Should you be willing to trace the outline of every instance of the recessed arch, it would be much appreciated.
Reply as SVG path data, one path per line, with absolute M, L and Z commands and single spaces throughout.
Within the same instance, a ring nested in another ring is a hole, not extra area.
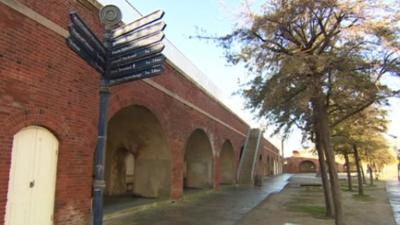
M 187 141 L 185 151 L 184 161 L 183 182 L 184 187 L 193 188 L 211 188 L 213 184 L 213 155 L 212 146 L 208 136 L 202 129 L 196 129 L 190 136 Z
M 302 173 L 312 173 L 316 172 L 317 167 L 316 167 L 315 163 L 309 160 L 306 160 L 302 161 L 299 165 L 299 172 Z
M 130 194 L 145 197 L 160 197 L 170 195 L 171 177 L 171 156 L 166 137 L 159 121 L 153 113 L 145 107 L 137 105 L 131 105 L 117 112 L 110 120 L 108 124 L 108 135 L 106 157 L 106 194 L 109 196 L 114 196 Z
M 232 143 L 228 140 L 226 140 L 223 145 L 221 150 L 220 157 L 220 168 L 221 180 L 221 184 L 234 184 L 235 182 L 235 170 L 236 172 L 235 165 L 235 156 L 233 147 Z

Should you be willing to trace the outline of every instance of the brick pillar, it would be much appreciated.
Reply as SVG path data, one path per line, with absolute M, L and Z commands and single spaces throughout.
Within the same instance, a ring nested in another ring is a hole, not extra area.
M 172 165 L 171 182 L 171 199 L 176 200 L 181 198 L 183 194 L 183 164 L 184 160 L 185 146 L 184 141 L 178 139 L 174 139 L 174 141 L 171 141 L 171 160 Z
M 216 191 L 220 190 L 221 171 L 220 164 L 220 156 L 218 152 L 214 157 L 213 155 L 213 166 L 214 168 L 213 173 L 214 177 L 213 175 L 214 182 L 213 187 Z

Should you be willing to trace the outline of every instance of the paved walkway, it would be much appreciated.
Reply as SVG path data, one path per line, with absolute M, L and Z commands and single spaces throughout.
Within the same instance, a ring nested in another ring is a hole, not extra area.
M 393 214 L 397 225 L 400 225 L 400 182 L 395 180 L 391 181 L 388 181 L 386 186 L 389 199 L 391 205 L 393 210 Z
M 134 211 L 120 216 L 105 220 L 104 225 L 164 225 L 202 225 L 206 224 L 233 225 L 237 222 L 247 213 L 272 193 L 280 192 L 285 187 L 291 175 L 284 174 L 265 180 L 263 187 L 246 187 L 242 186 L 238 187 L 224 187 L 222 191 L 216 192 L 210 192 L 194 196 L 185 200 L 185 199 L 176 203 L 165 204 L 161 204 L 155 207 L 138 211 Z

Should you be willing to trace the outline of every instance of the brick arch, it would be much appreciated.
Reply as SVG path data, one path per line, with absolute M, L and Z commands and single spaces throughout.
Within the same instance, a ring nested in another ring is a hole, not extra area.
M 126 193 L 128 191 L 140 196 L 147 197 L 165 197 L 171 194 L 172 164 L 172 153 L 170 144 L 168 142 L 165 130 L 156 114 L 147 107 L 140 104 L 133 103 L 110 115 L 108 131 L 106 158 L 106 178 L 108 189 L 106 189 L 107 195 L 114 196 Z M 130 151 L 135 157 L 135 177 L 132 178 L 132 189 L 129 191 L 126 187 L 125 172 L 120 172 L 126 169 L 121 162 Z M 152 179 L 150 183 L 147 179 Z
M 25 127 L 32 126 L 34 125 L 43 127 L 49 130 L 58 140 L 61 147 L 64 144 L 70 135 L 72 129 L 67 125 L 69 124 L 64 122 L 65 118 L 57 114 L 49 114 L 39 109 L 39 110 L 26 113 L 29 111 L 22 112 L 5 117 L 1 118 L 8 123 L 1 123 L 4 124 L 2 134 L 0 137 L 0 144 L 5 144 L 3 146 L 12 147 L 12 143 L 14 135 L 19 131 Z M 95 134 L 92 139 L 90 138 L 84 138 L 84 145 L 94 149 L 96 145 L 96 138 Z M 88 122 L 84 128 L 81 128 L 87 133 L 96 134 L 97 129 L 93 125 L 92 123 Z M 10 147 L 10 151 L 2 151 L 3 153 L 11 155 L 11 149 Z
M 317 172 L 317 165 L 314 161 L 313 163 L 313 160 L 303 159 L 305 160 L 300 161 L 298 165 L 298 168 L 299 172 L 308 172 L 306 173 L 313 172 Z M 306 164 L 310 164 L 314 167 L 312 171 L 310 170 L 304 171 L 302 170 L 302 166 Z
M 226 138 L 222 145 L 220 145 L 219 155 L 217 160 L 215 160 L 219 163 L 217 163 L 218 169 L 216 169 L 217 173 L 217 177 L 216 179 L 219 183 L 221 182 L 227 184 L 233 184 L 237 181 L 236 180 L 237 167 L 235 150 L 231 140 Z M 230 154 L 232 154 L 232 158 L 230 158 Z M 224 151 L 224 147 L 226 148 Z M 222 158 L 224 157 L 225 159 Z
M 182 196 L 183 170 L 183 164 L 186 144 L 193 127 L 184 123 L 179 121 L 183 119 L 182 116 L 191 117 L 187 114 L 183 115 L 176 115 L 176 110 L 172 110 L 170 109 L 181 105 L 169 97 L 158 91 L 154 91 L 152 87 L 148 86 L 143 82 L 138 81 L 121 85 L 111 88 L 111 93 L 108 112 L 108 121 L 119 111 L 131 105 L 139 105 L 144 107 L 151 111 L 157 119 L 164 133 L 171 152 L 172 167 L 171 180 L 172 184 L 171 191 L 171 198 L 178 199 Z M 176 129 L 177 125 L 182 127 L 178 130 Z M 163 101 L 156 101 L 161 99 Z
M 207 134 L 206 129 L 196 128 L 187 136 L 184 148 L 183 158 L 184 162 L 187 160 L 187 176 L 183 176 L 187 178 L 187 182 L 183 182 L 185 187 L 206 188 L 210 188 L 211 184 L 215 189 L 217 186 L 216 182 L 219 180 L 216 177 L 216 157 L 213 150 L 213 143 L 209 135 Z M 194 149 L 189 146 L 192 141 L 202 143 L 203 136 L 207 141 L 210 146 L 211 150 L 211 155 L 207 155 L 210 153 L 205 151 L 198 151 L 201 149 L 195 149 L 200 145 L 195 145 Z M 199 172 L 198 165 L 203 170 L 202 172 Z M 196 168 L 189 165 L 196 165 L 197 170 Z M 207 161 L 211 158 L 211 162 Z M 198 134 L 196 133 L 201 132 Z M 206 174 L 211 173 L 212 174 Z
M 0 176 L 0 183 L 7 185 L 5 187 L 8 191 L 8 183 L 12 152 L 12 145 L 14 136 L 17 132 L 26 127 L 36 125 L 48 129 L 57 139 L 59 143 L 59 159 L 63 158 L 63 155 L 67 153 L 70 144 L 71 127 L 65 122 L 65 118 L 59 114 L 49 113 L 44 110 L 38 109 L 35 110 L 31 109 L 25 109 L 25 111 L 11 114 L 7 116 L 3 116 L 1 124 L 3 124 L 2 130 L 0 130 L 0 145 L 3 150 L 0 153 L 1 154 L 0 161 L 0 165 L 8 165 L 3 167 L 5 176 Z M 62 195 L 66 190 L 62 189 L 60 183 L 63 182 L 61 177 L 63 176 L 62 169 L 68 162 L 64 160 L 59 160 L 57 163 L 57 172 L 55 206 L 55 216 L 56 222 L 62 213 L 63 209 L 62 207 L 57 207 L 58 204 L 69 205 L 65 199 L 63 203 L 58 196 Z M 83 139 L 82 146 L 85 146 L 85 149 L 95 149 L 96 143 L 96 136 L 93 135 L 93 138 L 87 138 Z M 89 122 L 82 128 L 82 132 L 87 134 L 96 134 L 96 128 Z M 4 208 L 7 203 L 7 191 L 3 191 L 0 195 L 0 201 L 1 203 L 0 208 Z M 85 203 L 79 203 L 75 202 L 71 204 L 87 204 Z M 0 224 L 4 217 L 0 216 Z
M 167 126 L 165 125 L 169 123 L 167 121 L 164 115 L 163 117 L 163 111 L 160 107 L 159 109 L 156 104 L 150 104 L 150 102 L 141 98 L 136 97 L 136 92 L 135 94 L 132 90 L 132 94 L 126 95 L 120 92 L 113 93 L 110 97 L 109 105 L 108 109 L 108 121 L 118 112 L 123 109 L 130 106 L 136 105 L 141 106 L 146 108 L 153 113 L 159 122 L 162 127 L 164 131 L 167 131 Z
M 197 127 L 190 130 L 192 131 L 185 133 L 182 137 L 183 140 L 185 140 L 184 152 L 183 153 L 184 155 L 187 147 L 187 143 L 189 139 L 194 132 L 198 130 L 202 131 L 207 137 L 210 143 L 212 152 L 213 159 L 215 159 L 215 158 L 219 152 L 218 148 L 216 147 L 220 145 L 217 145 L 218 140 L 215 140 L 215 138 L 213 134 L 213 132 L 211 132 L 211 130 L 206 127 L 200 126 Z
M 17 132 L 25 127 L 34 125 L 41 126 L 47 129 L 53 133 L 61 142 L 63 137 L 67 135 L 69 130 L 67 124 L 62 124 L 61 123 L 62 127 L 60 127 L 60 122 L 63 121 L 62 118 L 57 115 L 48 115 L 42 112 L 38 111 L 39 112 L 28 113 L 24 113 L 14 114 L 4 118 L 4 121 L 7 121 L 7 123 L 4 123 L 4 131 L 6 136 L 10 136 L 11 140 Z
M 138 93 L 138 88 L 134 87 L 140 83 L 144 82 L 132 82 L 117 87 L 111 88 L 111 93 L 108 110 L 108 121 L 118 112 L 123 109 L 130 106 L 135 105 L 141 106 L 147 108 L 157 119 L 167 139 L 168 145 L 172 147 L 178 138 L 181 141 L 187 140 L 183 137 L 181 137 L 176 134 L 173 129 L 172 123 L 170 119 L 170 115 L 166 112 L 165 105 L 161 104 L 150 104 L 154 102 L 154 97 L 152 97 L 148 94 L 144 93 Z M 184 149 L 179 149 L 179 151 L 175 151 L 171 152 L 171 158 L 177 158 L 184 153 Z M 161 95 L 157 96 L 161 98 L 164 96 L 158 92 L 152 93 L 153 96 L 156 93 Z

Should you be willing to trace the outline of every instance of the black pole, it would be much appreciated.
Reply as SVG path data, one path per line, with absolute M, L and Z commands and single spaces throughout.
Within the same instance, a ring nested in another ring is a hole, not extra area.
M 105 71 L 102 77 L 100 88 L 100 97 L 98 135 L 96 154 L 95 169 L 95 177 L 93 195 L 93 225 L 102 225 L 103 219 L 103 197 L 105 186 L 104 174 L 105 162 L 105 156 L 107 136 L 107 116 L 109 95 L 110 95 L 107 78 L 110 70 L 110 62 L 109 62 L 111 51 L 111 28 L 106 28 L 105 36 L 106 58 L 106 66 Z
M 107 137 L 107 114 L 109 94 L 109 91 L 106 80 L 102 80 L 100 88 L 100 99 L 98 134 L 96 153 L 95 158 L 95 178 L 93 188 L 93 225 L 102 225 L 103 215 L 103 195 L 105 187 L 104 173 L 105 155 L 105 149 Z

